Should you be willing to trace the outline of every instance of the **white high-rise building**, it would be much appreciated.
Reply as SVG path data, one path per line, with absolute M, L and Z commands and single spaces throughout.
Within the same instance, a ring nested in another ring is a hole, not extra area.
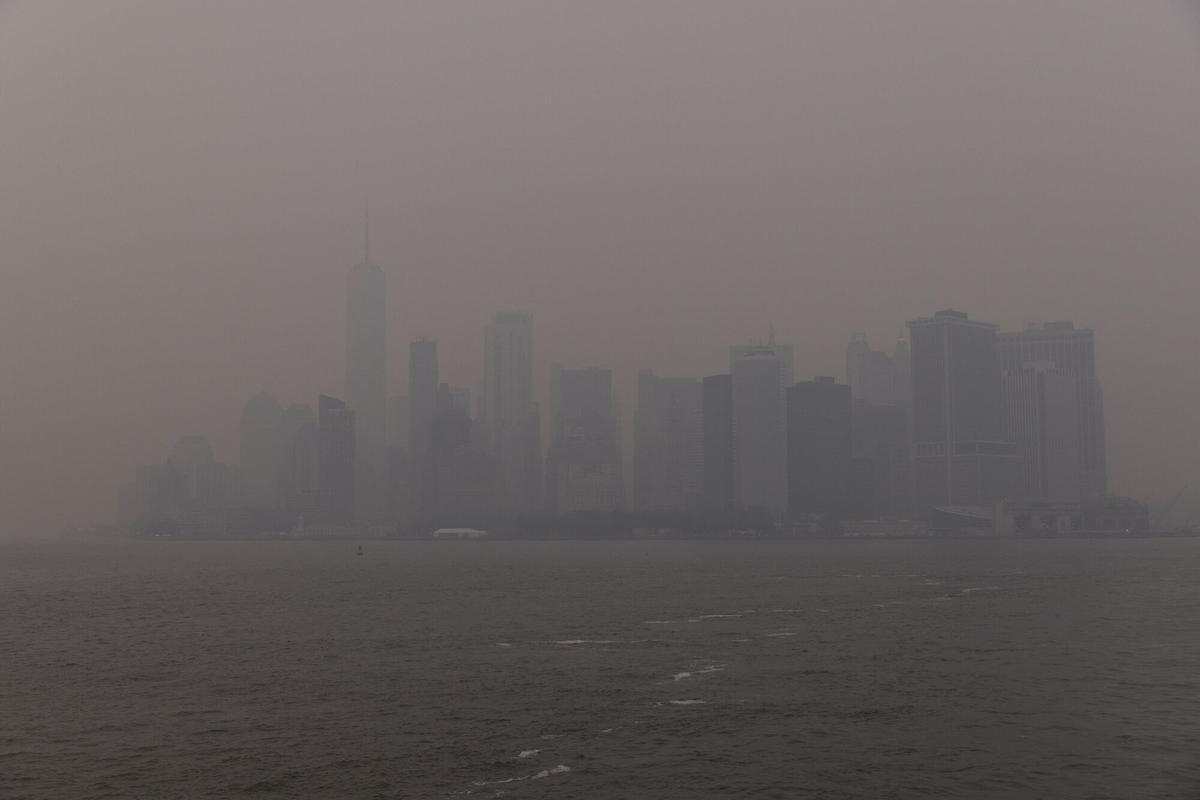
M 387 459 L 387 323 L 386 276 L 380 267 L 369 262 L 369 226 L 364 231 L 364 260 L 351 268 L 347 279 L 345 381 L 345 401 L 354 412 L 356 437 L 354 475 L 355 515 L 362 521 L 380 520 L 386 513 Z

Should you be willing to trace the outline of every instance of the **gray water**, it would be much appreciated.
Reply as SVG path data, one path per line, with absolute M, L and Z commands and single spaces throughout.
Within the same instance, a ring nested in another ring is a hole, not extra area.
M 356 556 L 356 545 L 337 543 L 96 543 L 0 546 L 0 798 L 423 798 L 427 797 L 590 798 L 879 798 L 883 797 L 1200 798 L 1200 540 L 798 542 L 371 542 Z

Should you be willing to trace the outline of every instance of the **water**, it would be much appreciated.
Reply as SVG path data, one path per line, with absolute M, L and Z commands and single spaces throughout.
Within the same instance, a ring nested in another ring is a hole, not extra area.
M 352 543 L 154 543 L 0 545 L 0 798 L 484 798 L 905 798 L 914 797 L 1196 798 L 1200 792 L 1200 540 L 1089 541 L 520 543 L 516 542 L 367 543 L 361 557 Z

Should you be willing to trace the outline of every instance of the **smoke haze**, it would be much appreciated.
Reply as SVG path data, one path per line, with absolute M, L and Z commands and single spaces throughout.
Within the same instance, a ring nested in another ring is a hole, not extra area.
M 495 309 L 524 308 L 535 316 L 538 392 L 545 393 L 548 363 L 612 366 L 628 424 L 637 368 L 697 376 L 726 370 L 729 344 L 765 336 L 769 322 L 795 347 L 797 377 L 841 373 L 846 338 L 857 329 L 888 350 L 907 320 L 950 305 L 1013 330 L 1027 318 L 1068 319 L 1096 330 L 1098 369 L 1104 383 L 1112 490 L 1160 501 L 1200 482 L 1200 373 L 1195 369 L 1200 289 L 1200 23 L 1185 3 L 1087 0 L 984 4 L 942 0 L 871 3 L 821 2 L 389 3 L 112 0 L 104 3 L 0 2 L 0 531 L 25 533 L 112 518 L 114 490 L 136 463 L 159 461 L 179 433 L 208 433 L 222 459 L 235 460 L 238 414 L 249 396 L 266 388 L 285 402 L 341 393 L 345 270 L 361 257 L 361 205 L 370 198 L 372 258 L 389 273 L 391 387 L 403 387 L 409 338 L 437 337 L 444 380 L 474 386 L 482 372 L 482 328 Z M 1184 498 L 1185 513 L 1200 513 L 1200 486 Z

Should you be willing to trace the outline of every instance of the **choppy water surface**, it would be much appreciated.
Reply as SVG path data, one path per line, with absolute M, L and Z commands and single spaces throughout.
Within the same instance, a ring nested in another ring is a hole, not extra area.
M 1095 541 L 522 543 L 506 542 L 367 543 L 362 558 L 351 543 L 122 543 L 0 546 L 0 798 L 383 798 L 462 797 L 556 798 L 881 797 L 1200 798 L 1200 540 Z

